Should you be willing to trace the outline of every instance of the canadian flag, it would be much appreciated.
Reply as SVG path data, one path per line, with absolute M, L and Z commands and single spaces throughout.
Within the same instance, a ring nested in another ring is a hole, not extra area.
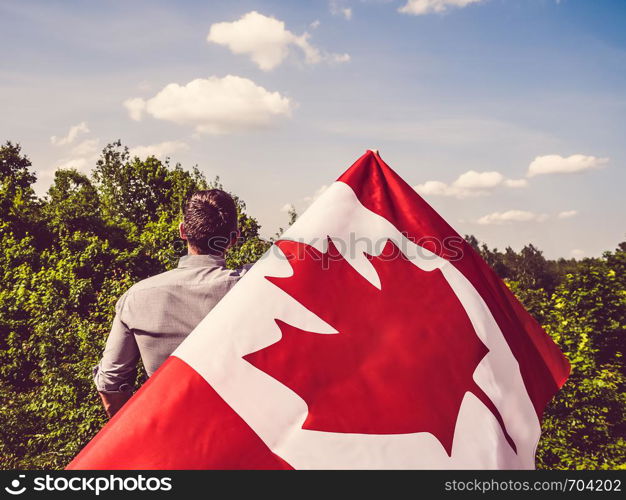
M 475 251 L 374 152 L 368 151 L 316 200 L 194 330 L 165 363 L 69 465 L 68 469 L 101 469 L 322 468 L 533 469 L 543 408 L 568 377 L 569 364 L 558 348 Z

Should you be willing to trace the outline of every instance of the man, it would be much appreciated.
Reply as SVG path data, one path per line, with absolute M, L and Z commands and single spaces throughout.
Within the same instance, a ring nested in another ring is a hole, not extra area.
M 152 375 L 165 360 L 241 277 L 244 270 L 233 271 L 225 268 L 224 253 L 239 237 L 236 206 L 230 195 L 218 189 L 195 192 L 185 204 L 182 221 L 179 227 L 180 237 L 187 242 L 188 255 L 181 258 L 177 268 L 138 282 L 122 295 L 116 305 L 116 313 L 103 356 L 98 366 L 94 367 L 94 381 L 108 416 L 112 417 L 131 396 L 138 362 L 140 356 L 148 376 Z

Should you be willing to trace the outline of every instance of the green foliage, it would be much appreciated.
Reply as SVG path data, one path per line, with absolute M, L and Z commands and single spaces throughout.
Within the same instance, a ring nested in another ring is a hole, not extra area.
M 548 406 L 543 417 L 542 438 L 537 449 L 537 467 L 548 469 L 605 469 L 626 468 L 626 376 L 624 370 L 624 339 L 626 324 L 626 242 L 613 252 L 607 252 L 599 259 L 547 261 L 534 246 L 529 245 L 517 253 L 508 247 L 503 253 L 480 244 L 473 236 L 466 236 L 467 241 L 487 260 L 529 311 L 544 327 L 561 348 L 570 361 L 572 369 L 569 379 Z
M 196 167 L 189 171 L 154 158 L 132 158 L 118 140 L 106 147 L 91 176 L 72 170 L 58 170 L 52 185 L 43 199 L 38 199 L 31 188 L 36 178 L 30 171 L 31 165 L 18 146 L 8 143 L 0 148 L 0 207 L 0 274 L 0 468 L 62 468 L 93 436 L 106 421 L 91 379 L 92 368 L 100 358 L 112 319 L 117 298 L 136 281 L 174 267 L 187 248 L 177 235 L 182 205 L 190 192 L 210 186 Z M 228 256 L 231 266 L 254 262 L 269 245 L 259 237 L 260 224 L 245 213 L 245 204 L 237 199 L 243 238 Z
M 186 249 L 177 232 L 183 201 L 196 189 L 221 186 L 218 178 L 209 184 L 196 167 L 189 171 L 153 157 L 132 158 L 119 141 L 106 146 L 91 176 L 72 170 L 58 170 L 45 198 L 37 198 L 31 186 L 36 179 L 19 145 L 7 142 L 0 150 L 0 468 L 63 468 L 105 423 L 105 417 L 91 379 L 92 368 L 101 356 L 118 297 L 136 281 L 172 268 Z M 491 250 L 470 236 L 467 240 L 491 265 L 567 354 L 573 366 L 572 376 L 547 409 L 537 456 L 538 468 L 624 468 L 625 401 L 623 359 L 626 295 L 626 243 L 599 259 L 549 261 L 531 244 L 520 252 Z M 236 267 L 256 261 L 271 244 L 259 237 L 260 224 L 247 214 L 244 202 L 236 197 L 241 239 L 227 254 L 227 266 Z M 296 212 L 289 212 L 289 225 L 296 219 Z
M 29 169 L 31 162 L 27 157 L 21 154 L 21 146 L 7 141 L 0 149 L 0 214 L 2 214 L 2 220 L 10 224 L 11 230 L 21 236 L 28 232 L 35 233 L 37 224 L 36 211 L 38 207 L 32 185 L 36 181 L 36 177 Z
M 569 380 L 550 404 L 543 423 L 543 440 L 538 451 L 538 459 L 541 465 L 548 468 L 616 468 L 625 466 L 626 432 L 626 378 L 623 368 L 624 337 L 626 325 L 626 289 L 619 283 L 616 270 L 609 263 L 606 255 L 604 259 L 585 259 L 575 274 L 567 274 L 550 299 L 551 308 L 545 325 L 546 329 L 559 344 L 570 360 L 572 371 Z

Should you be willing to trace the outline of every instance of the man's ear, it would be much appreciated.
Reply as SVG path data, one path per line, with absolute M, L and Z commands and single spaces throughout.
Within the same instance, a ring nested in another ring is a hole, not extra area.
M 236 230 L 236 231 L 231 234 L 231 236 L 228 247 L 229 248 L 233 246 L 237 243 L 239 239 L 241 234 L 239 229 Z
M 179 225 L 179 234 L 181 239 L 186 240 L 187 240 L 187 236 L 185 230 L 183 222 L 180 222 Z

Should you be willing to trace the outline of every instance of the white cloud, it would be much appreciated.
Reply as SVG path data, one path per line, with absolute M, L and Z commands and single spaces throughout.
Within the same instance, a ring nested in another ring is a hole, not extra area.
M 475 3 L 479 3 L 483 0 L 407 0 L 406 4 L 398 9 L 399 12 L 411 15 L 423 15 L 433 13 L 440 13 L 444 12 L 450 8 L 462 8 Z
M 570 218 L 575 216 L 579 213 L 578 212 L 577 210 L 566 210 L 568 211 L 563 211 L 557 214 L 557 218 L 562 219 Z
M 478 172 L 471 170 L 462 174 L 454 181 L 453 185 L 459 188 L 466 189 L 471 189 L 492 188 L 500 184 L 504 180 L 504 176 L 500 173 L 495 171 Z
M 145 101 L 141 98 L 130 98 L 123 102 L 124 107 L 128 110 L 130 118 L 136 121 L 141 121 L 146 105 Z
M 510 210 L 502 212 L 495 212 L 486 215 L 478 219 L 476 222 L 482 225 L 498 225 L 515 222 L 543 222 L 554 216 L 549 216 L 546 214 L 540 214 L 524 210 Z M 578 214 L 578 210 L 568 210 L 557 213 L 555 217 L 558 219 L 564 219 L 572 217 Z
M 61 160 L 57 166 L 57 169 L 75 169 L 79 171 L 83 171 L 83 172 L 87 171 L 90 163 L 87 158 L 71 158 L 69 159 L 65 158 Z
M 503 212 L 494 212 L 479 218 L 477 222 L 482 225 L 504 224 L 514 222 L 542 222 L 547 219 L 547 215 L 543 214 L 538 214 L 533 212 L 521 210 L 510 210 Z
M 309 206 L 316 200 L 328 189 L 329 185 L 321 185 L 312 195 L 306 196 L 301 199 L 305 208 Z M 291 210 L 295 210 L 295 206 L 291 203 L 286 203 L 281 207 L 280 212 L 288 212 Z
M 344 62 L 349 59 L 345 53 L 342 60 L 337 59 L 338 54 L 330 54 L 324 53 L 309 43 L 310 35 L 306 32 L 301 35 L 297 35 L 286 29 L 283 21 L 252 11 L 242 16 L 239 20 L 232 22 L 222 22 L 213 24 L 207 36 L 207 41 L 228 47 L 234 54 L 247 54 L 259 68 L 265 71 L 269 71 L 280 65 L 289 55 L 291 46 L 298 47 L 304 54 L 306 63 L 315 64 L 325 60 L 337 62 Z
M 326 185 L 321 185 L 313 194 L 313 195 L 305 197 L 303 200 L 309 204 L 309 205 L 319 198 L 326 190 L 330 186 Z
M 82 141 L 71 150 L 68 156 L 60 160 L 57 164 L 57 168 L 73 168 L 81 171 L 85 171 L 90 167 L 94 166 L 98 158 L 100 151 L 99 142 L 101 141 L 97 138 Z
M 523 188 L 528 186 L 528 181 L 525 179 L 508 179 L 504 180 L 504 185 L 511 188 Z
M 330 56 L 332 61 L 338 63 L 342 63 L 350 61 L 351 58 L 349 54 L 345 53 L 343 54 L 331 54 Z
M 137 156 L 142 159 L 149 156 L 153 156 L 162 159 L 177 151 L 185 150 L 189 148 L 188 144 L 182 141 L 164 141 L 164 142 L 143 146 L 136 146 L 129 149 L 130 155 L 134 157 Z
M 593 156 L 579 154 L 575 154 L 568 157 L 563 157 L 559 155 L 548 155 L 536 157 L 530 164 L 528 168 L 527 176 L 532 177 L 540 175 L 559 173 L 572 173 L 601 168 L 610 160 L 607 158 L 600 158 Z
M 352 9 L 344 4 L 346 3 L 339 0 L 329 0 L 329 9 L 332 15 L 337 16 L 342 16 L 347 20 L 351 20 L 352 16 Z
M 310 28 L 313 29 L 317 29 L 320 25 L 321 24 L 319 20 L 316 20 L 311 23 L 310 24 Z
M 91 155 L 98 152 L 99 148 L 99 139 L 97 138 L 84 140 L 73 148 L 70 153 L 71 156 L 86 156 Z
M 443 196 L 455 197 L 461 199 L 470 197 L 483 196 L 488 194 L 495 188 L 502 185 L 513 188 L 527 187 L 527 181 L 523 179 L 521 180 L 506 179 L 501 173 L 494 171 L 479 172 L 471 170 L 462 174 L 454 181 L 449 185 L 440 181 L 430 181 L 414 186 L 415 190 L 422 195 Z
M 150 82 L 144 80 L 144 81 L 139 82 L 137 85 L 137 89 L 141 91 L 148 91 L 152 89 L 152 84 L 151 86 Z
M 445 183 L 440 181 L 426 181 L 428 182 L 414 186 L 414 188 L 418 193 L 422 195 L 445 196 L 455 196 L 458 192 L 453 188 Z
M 72 127 L 71 126 L 66 136 L 59 138 L 56 136 L 52 136 L 50 139 L 51 144 L 59 146 L 67 145 L 73 143 L 74 141 L 80 134 L 89 133 L 90 131 L 86 122 L 82 122 Z
M 586 252 L 584 250 L 580 249 L 572 249 L 570 252 L 571 257 L 578 259 L 583 258 L 586 254 Z
M 267 127 L 281 117 L 290 116 L 294 106 L 291 100 L 277 92 L 271 92 L 248 79 L 231 75 L 222 78 L 212 77 L 205 79 L 195 79 L 183 86 L 171 82 L 153 97 L 147 100 L 139 99 L 130 99 L 124 102 L 132 117 L 133 110 L 142 109 L 146 113 L 157 119 L 173 122 L 182 125 L 192 125 L 198 133 L 222 134 Z M 141 112 L 137 118 L 143 117 Z M 127 105 L 132 101 L 133 106 Z

